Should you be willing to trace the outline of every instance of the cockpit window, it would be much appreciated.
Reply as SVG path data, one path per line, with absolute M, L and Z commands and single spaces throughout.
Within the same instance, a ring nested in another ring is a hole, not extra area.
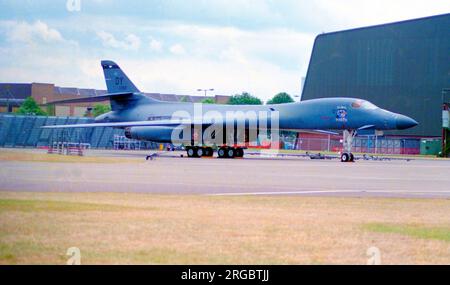
M 359 108 L 369 110 L 373 110 L 378 108 L 377 106 L 367 101 L 359 100 L 354 102 L 353 101 L 352 106 L 353 108 L 357 109 Z
M 356 109 L 361 108 L 361 106 L 363 102 L 364 101 L 357 100 L 359 101 L 356 101 L 352 103 L 352 107 Z
M 375 105 L 367 101 L 364 101 L 362 104 L 362 108 L 365 109 L 372 110 L 377 109 L 379 108 Z

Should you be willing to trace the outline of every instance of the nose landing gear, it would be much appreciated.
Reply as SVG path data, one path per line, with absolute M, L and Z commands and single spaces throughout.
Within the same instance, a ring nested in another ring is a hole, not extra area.
M 351 153 L 347 153 L 345 152 L 341 154 L 341 162 L 354 162 L 354 155 Z
M 356 135 L 356 131 L 352 130 L 344 130 L 343 135 L 343 152 L 341 155 L 341 162 L 354 162 L 355 158 L 352 152 L 352 148 L 353 140 Z

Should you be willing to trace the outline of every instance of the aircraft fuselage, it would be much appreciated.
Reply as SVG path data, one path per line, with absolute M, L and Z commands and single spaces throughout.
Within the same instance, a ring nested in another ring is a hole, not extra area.
M 274 105 L 229 105 L 162 102 L 146 104 L 138 104 L 132 108 L 110 112 L 97 118 L 95 122 L 121 122 L 171 119 L 180 115 L 183 117 L 190 116 L 190 118 L 201 116 L 205 118 L 220 116 L 224 119 L 239 113 L 247 120 L 251 119 L 254 113 L 265 113 L 270 118 L 274 112 L 278 112 L 280 130 L 305 130 L 309 129 L 334 130 L 350 129 L 355 130 L 367 126 L 377 130 L 405 129 L 415 126 L 417 122 L 406 116 L 398 114 L 379 108 L 365 100 L 350 98 L 322 98 L 294 103 Z

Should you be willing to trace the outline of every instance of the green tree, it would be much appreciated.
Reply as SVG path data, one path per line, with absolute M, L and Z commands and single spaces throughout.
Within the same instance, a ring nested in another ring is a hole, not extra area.
M 291 103 L 295 102 L 291 96 L 285 92 L 281 92 L 281 93 L 276 94 L 273 98 L 268 101 L 267 104 L 282 104 Z M 280 131 L 280 137 L 283 137 L 288 138 L 288 139 L 293 141 L 296 137 L 296 134 L 298 133 L 286 131 Z
M 53 104 L 49 104 L 48 103 L 46 112 L 48 116 L 55 116 L 55 105 Z
M 186 103 L 191 101 L 189 99 L 188 97 L 189 96 L 183 96 L 180 100 L 180 102 Z
M 258 98 L 246 92 L 241 93 L 243 94 L 238 94 L 231 97 L 228 103 L 228 104 L 233 105 L 261 105 L 263 104 L 261 100 Z
M 266 103 L 269 104 L 278 104 L 293 103 L 294 101 L 292 97 L 288 94 L 284 92 L 281 92 L 276 95 L 270 100 Z
M 95 118 L 96 117 L 111 111 L 111 107 L 108 105 L 99 104 L 95 104 L 92 111 L 92 114 Z
M 205 98 L 207 99 L 203 99 L 201 102 L 201 103 L 206 104 L 215 104 L 215 100 L 211 98 Z
M 22 104 L 16 113 L 18 114 L 25 115 L 36 115 L 43 116 L 47 115 L 47 113 L 41 109 L 33 97 L 28 97 Z

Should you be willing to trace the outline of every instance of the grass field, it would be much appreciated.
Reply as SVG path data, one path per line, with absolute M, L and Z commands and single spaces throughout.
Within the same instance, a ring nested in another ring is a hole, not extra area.
M 0 264 L 65 264 L 67 259 L 66 252 L 69 247 L 78 247 L 81 251 L 81 264 L 367 264 L 367 248 L 374 246 L 380 248 L 382 264 L 450 264 L 450 201 L 426 199 L 336 198 L 284 197 L 222 197 L 200 196 L 172 196 L 145 194 L 107 193 L 28 193 L 0 192 Z

